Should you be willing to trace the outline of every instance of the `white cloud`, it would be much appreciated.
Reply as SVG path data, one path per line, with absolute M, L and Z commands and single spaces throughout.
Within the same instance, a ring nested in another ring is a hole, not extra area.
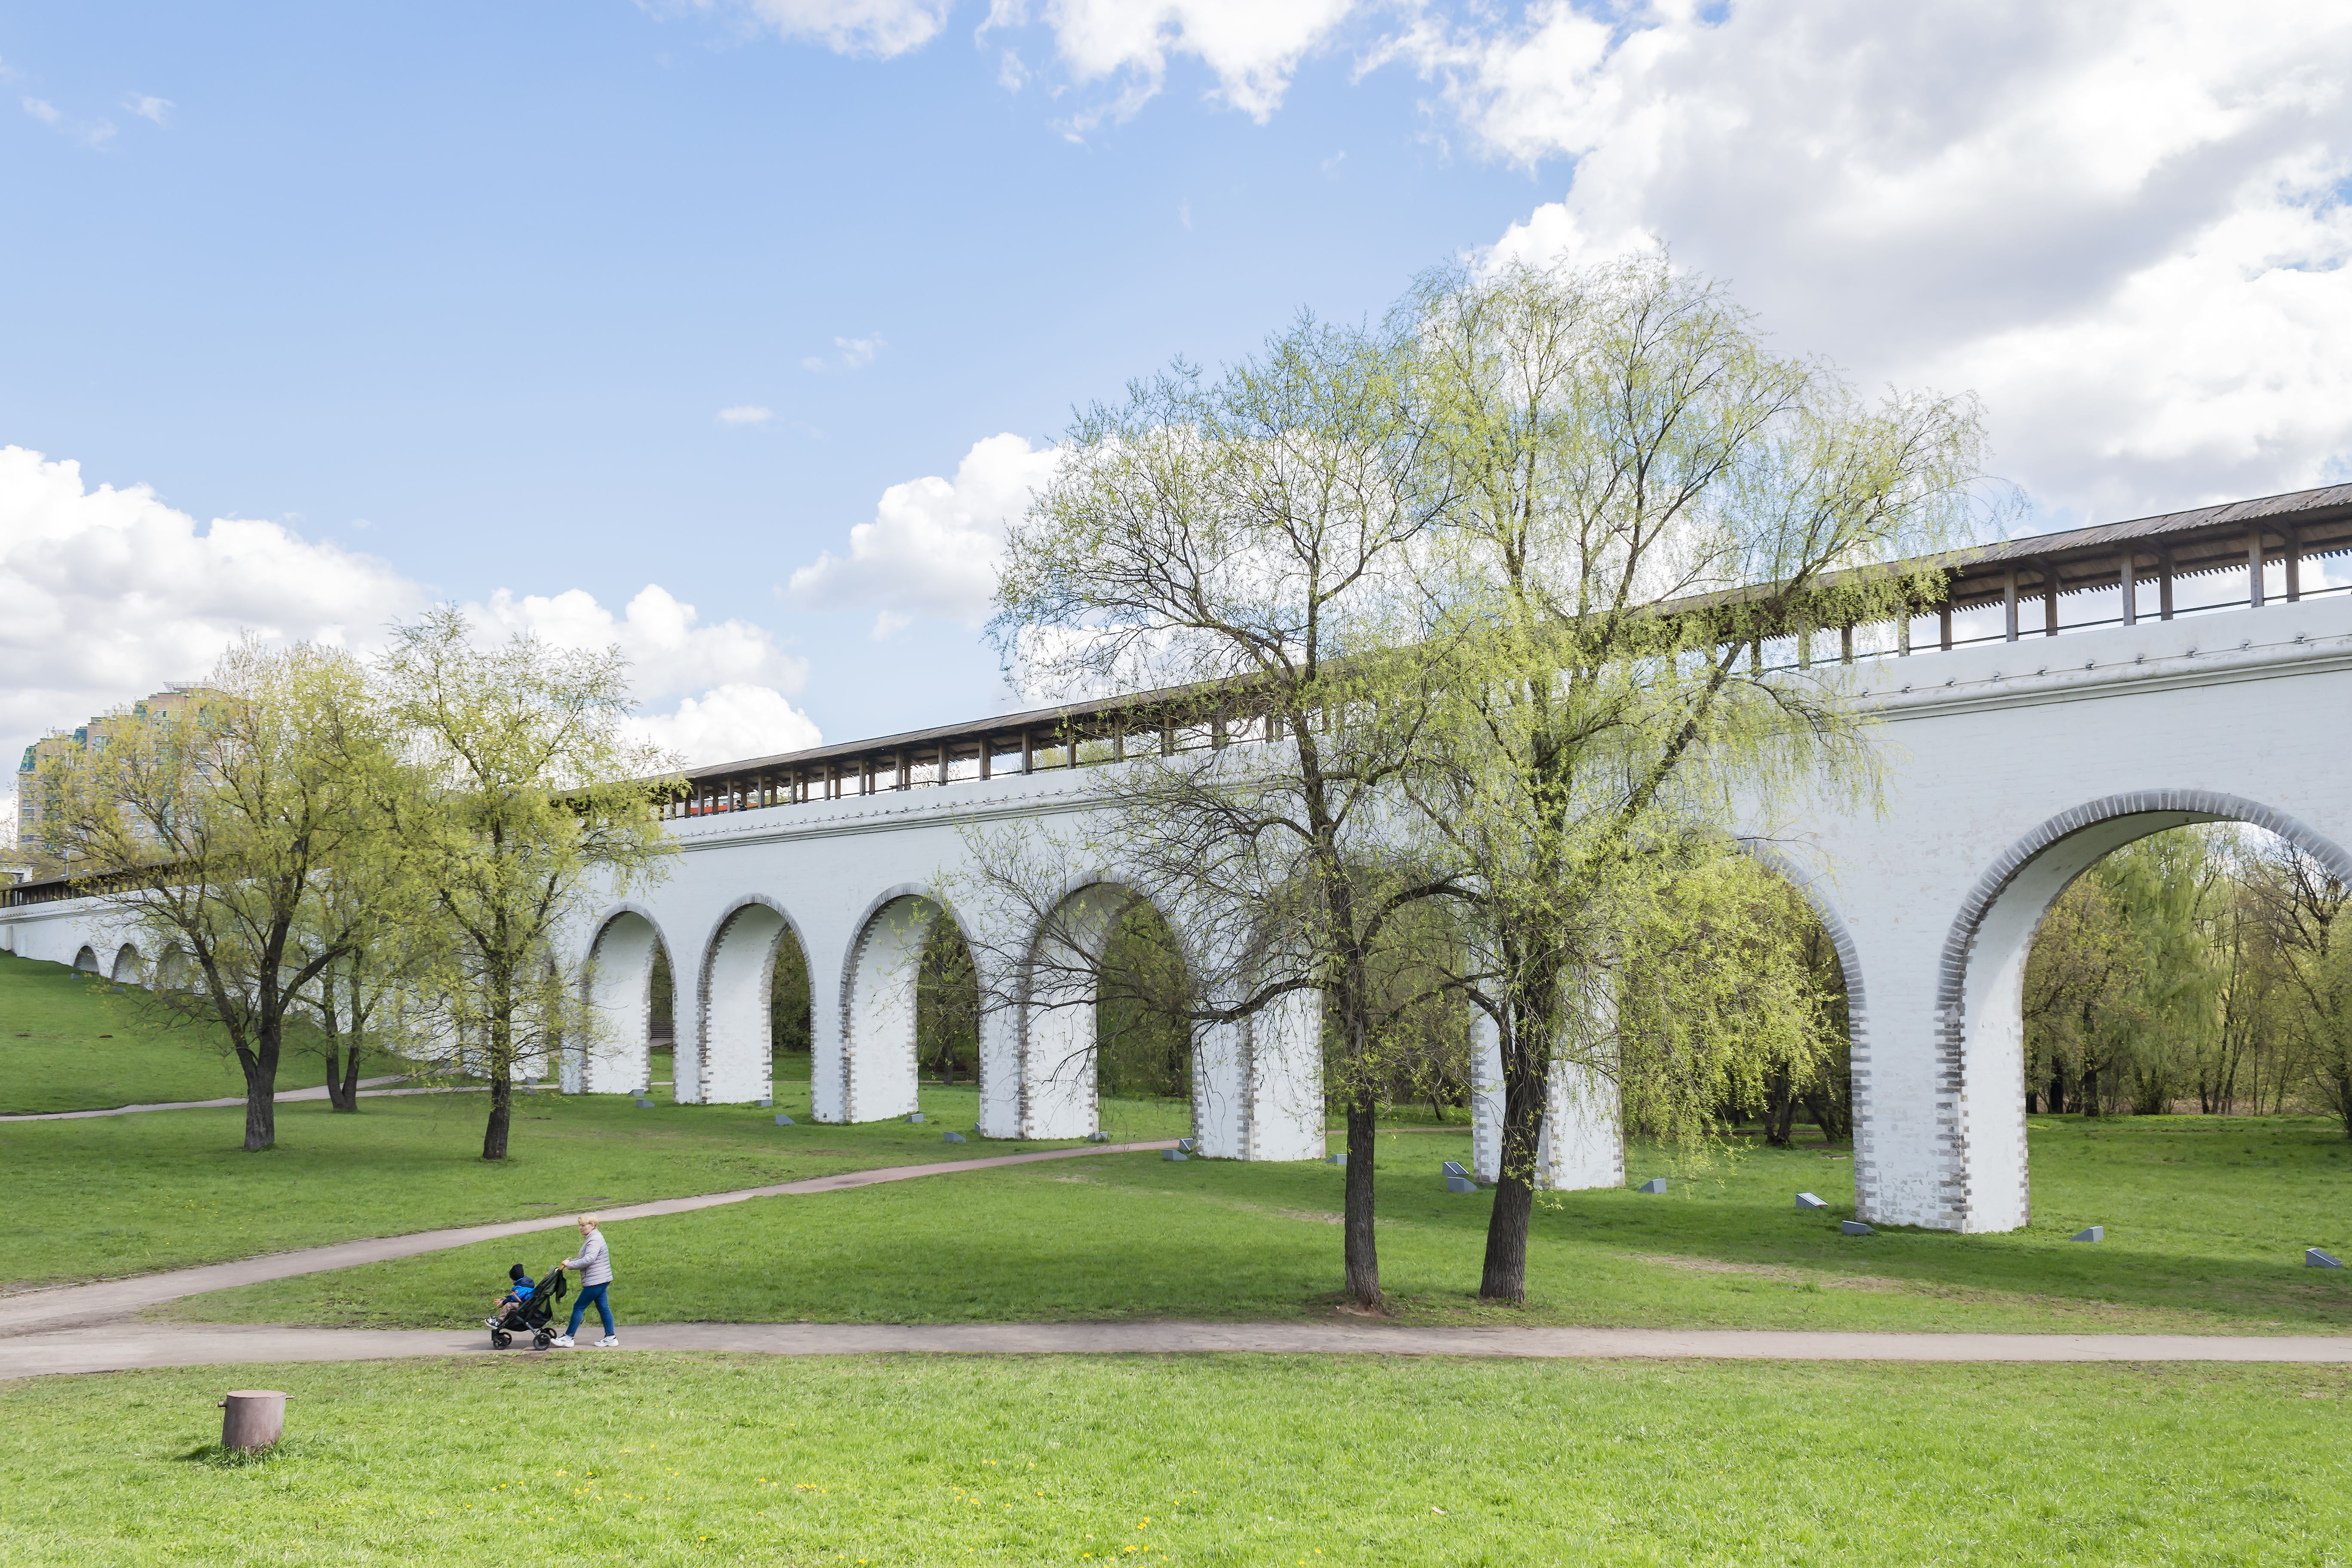
M 824 372 L 833 368 L 851 373 L 871 363 L 887 346 L 886 340 L 877 333 L 864 338 L 836 337 L 833 340 L 837 353 L 835 358 L 829 360 L 823 356 L 807 356 L 802 362 L 803 367 L 811 372 Z
M 1069 77 L 1079 85 L 1115 80 L 1118 89 L 1112 101 L 1072 115 L 1070 128 L 1081 132 L 1107 119 L 1126 119 L 1162 89 L 1171 55 L 1198 58 L 1217 80 L 1212 97 L 1263 123 L 1279 105 L 1300 61 L 1328 43 L 1355 6 L 1354 0 L 994 0 L 984 30 L 1018 27 L 1035 18 L 1051 28 L 1056 53 Z
M 527 631 L 559 647 L 585 648 L 618 645 L 630 660 L 635 689 L 641 698 L 651 700 L 727 686 L 758 685 L 796 693 L 806 683 L 807 661 L 784 653 L 766 628 L 735 618 L 703 626 L 695 608 L 655 584 L 638 592 L 618 617 L 588 593 L 575 589 L 551 596 L 518 595 L 501 588 L 485 604 L 467 606 L 478 624 L 498 632 Z
M 383 561 L 305 539 L 278 523 L 219 518 L 202 530 L 190 515 L 164 505 L 147 487 L 85 489 L 79 465 L 8 446 L 0 449 L 0 647 L 10 679 L 0 689 L 0 734 L 9 763 L 30 740 L 210 669 L 222 650 L 247 627 L 280 640 L 365 641 L 389 621 L 422 605 L 423 592 Z
M 1423 19 L 1394 47 L 1440 83 L 1441 100 L 1488 153 L 1526 163 L 1574 160 L 1569 192 L 1503 237 L 1505 252 L 1591 258 L 1669 239 L 1679 261 L 1727 279 L 1790 348 L 1830 353 L 1863 379 L 1979 390 L 1992 416 L 2000 467 L 2052 510 L 2116 517 L 2326 481 L 2352 447 L 2340 414 L 2352 396 L 2352 222 L 2343 200 L 2352 164 L 2352 12 L 2316 3 L 2178 7 L 2162 0 L 2112 0 L 2073 6 L 1887 7 L 1863 0 L 1737 0 L 1726 10 L 1675 0 L 1625 16 L 1591 14 L 1555 0 L 1484 31 Z
M 719 411 L 717 417 L 720 423 L 731 426 L 764 424 L 772 417 L 772 411 L 765 406 L 747 405 L 726 407 Z
M 391 625 L 427 604 L 429 592 L 380 559 L 309 540 L 280 523 L 221 518 L 204 527 L 142 486 L 85 488 L 79 464 L 6 446 L 0 451 L 0 753 L 12 764 L 29 742 L 209 670 L 226 647 L 248 628 L 277 643 L 312 639 L 368 652 Z M 616 616 L 583 590 L 536 597 L 501 590 L 468 610 L 487 636 L 524 628 L 564 647 L 618 644 L 632 661 L 632 679 L 641 698 L 676 705 L 638 721 L 646 735 L 700 762 L 814 745 L 815 727 L 786 700 L 806 683 L 806 661 L 783 652 L 767 629 L 732 618 L 710 624 L 658 585 L 647 585 Z
M 1060 457 L 1052 446 L 1034 447 L 1019 435 L 1004 434 L 980 440 L 966 453 L 952 481 L 933 476 L 892 486 L 884 492 L 873 520 L 852 528 L 846 558 L 827 553 L 793 574 L 788 591 L 792 602 L 809 608 L 875 607 L 880 612 L 870 634 L 879 641 L 920 615 L 975 626 L 987 616 L 996 584 L 998 561 L 1007 523 L 1025 511 L 1033 490 L 1049 479 Z
M 754 29 L 769 31 L 787 39 L 813 41 L 841 53 L 889 58 L 918 48 L 940 32 L 954 0 L 657 0 L 650 8 L 730 16 Z
M 168 125 L 168 114 L 175 106 L 172 100 L 155 96 L 131 92 L 125 95 L 122 107 L 135 116 L 148 120 L 159 126 Z
M 681 766 L 693 767 L 812 748 L 824 743 L 817 726 L 777 691 L 762 685 L 730 684 L 681 700 L 674 712 L 647 714 L 635 721 L 635 728 L 647 740 L 678 758 Z
M 29 96 L 20 98 L 21 106 L 26 114 L 70 139 L 94 149 L 104 146 L 116 133 L 116 126 L 104 119 L 88 121 L 73 120 L 47 100 Z

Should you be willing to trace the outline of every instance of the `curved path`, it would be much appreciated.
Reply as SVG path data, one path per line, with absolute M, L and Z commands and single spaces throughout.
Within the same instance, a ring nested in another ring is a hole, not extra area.
M 2202 1362 L 2352 1363 L 2352 1337 L 2253 1337 L 1534 1328 L 1418 1328 L 1365 1323 L 1204 1323 L 1160 1321 L 925 1325 L 793 1324 L 624 1324 L 624 1349 L 818 1355 L 922 1352 L 961 1354 L 1139 1354 L 1235 1352 L 1579 1359 L 1696 1358 L 1895 1362 L 2111 1363 Z M 0 1378 L 244 1363 L 341 1362 L 432 1357 L 541 1354 L 528 1350 L 493 1351 L 485 1331 L 329 1330 L 260 1326 L 119 1325 L 0 1340 Z
M 42 1112 L 0 1114 L 0 1122 L 38 1121 L 103 1118 L 148 1112 L 205 1109 L 243 1108 L 247 1100 L 240 1095 L 196 1101 L 142 1103 L 108 1108 Z M 359 1094 L 370 1097 L 482 1091 L 483 1086 L 457 1085 L 386 1089 L 380 1086 L 403 1082 L 401 1075 L 360 1080 Z M 324 1085 L 308 1089 L 279 1091 L 271 1097 L 276 1103 L 323 1100 L 329 1097 Z
M 93 1283 L 35 1289 L 0 1298 L 0 1347 L 16 1336 L 114 1321 L 162 1302 L 233 1287 L 374 1263 L 495 1239 L 572 1227 L 573 1215 L 558 1214 L 519 1220 L 352 1241 Z M 866 1169 L 758 1187 L 599 1209 L 604 1219 L 614 1222 L 685 1213 L 765 1197 L 813 1194 L 947 1173 L 1111 1153 L 1173 1149 L 1175 1140 L 1082 1147 L 922 1164 Z

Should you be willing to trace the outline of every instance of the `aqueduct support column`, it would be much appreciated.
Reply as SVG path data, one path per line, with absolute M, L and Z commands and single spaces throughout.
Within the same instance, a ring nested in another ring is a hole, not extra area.
M 1259 1161 L 1318 1160 L 1325 1154 L 1325 1110 L 1321 1074 L 1322 1000 L 1319 993 L 1300 991 L 1276 1001 L 1249 1020 L 1246 1029 L 1244 1158 Z
M 1562 1060 L 1553 1063 L 1538 1152 L 1534 1184 L 1538 1190 L 1576 1191 L 1622 1186 L 1625 1176 L 1618 1087 L 1603 1075 Z M 1474 1037 L 1474 1086 L 1472 1090 L 1474 1178 L 1489 1185 L 1500 1179 L 1505 1100 L 1499 1033 L 1492 1018 L 1480 1015 Z

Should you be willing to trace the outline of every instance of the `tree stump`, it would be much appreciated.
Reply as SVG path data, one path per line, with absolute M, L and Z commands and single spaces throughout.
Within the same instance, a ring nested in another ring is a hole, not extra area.
M 229 1392 L 219 1404 L 225 1411 L 222 1441 L 224 1451 L 249 1451 L 266 1447 L 278 1441 L 282 1434 L 286 1393 L 277 1391 L 246 1390 Z

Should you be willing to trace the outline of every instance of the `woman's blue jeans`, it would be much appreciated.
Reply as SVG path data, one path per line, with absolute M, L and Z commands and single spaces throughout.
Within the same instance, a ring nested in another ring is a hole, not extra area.
M 589 1306 L 593 1302 L 602 1321 L 605 1335 L 609 1337 L 614 1334 L 614 1321 L 607 1299 L 608 1282 L 581 1288 L 575 1298 L 569 1327 L 566 1331 L 567 1337 L 576 1333 Z

